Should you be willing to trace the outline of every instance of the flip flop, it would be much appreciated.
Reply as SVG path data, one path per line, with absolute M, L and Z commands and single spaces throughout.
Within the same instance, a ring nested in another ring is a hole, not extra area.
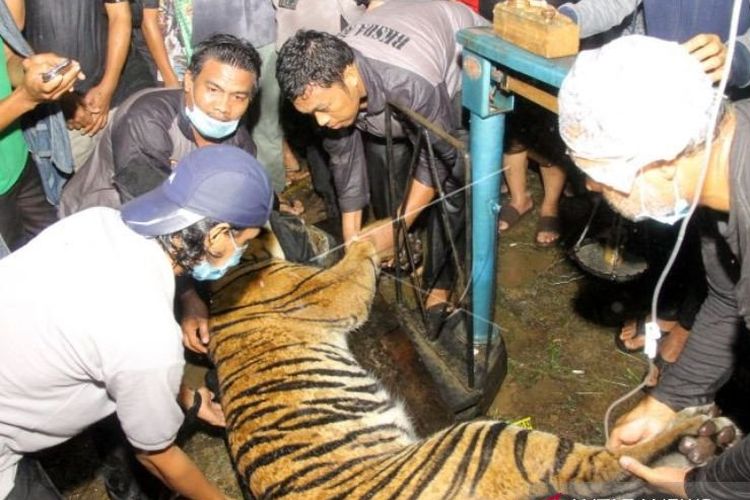
M 540 216 L 538 220 L 535 236 L 535 243 L 537 247 L 544 248 L 550 247 L 556 245 L 560 238 L 561 231 L 560 230 L 560 220 L 558 216 Z M 544 232 L 553 233 L 557 236 L 552 240 L 548 242 L 543 242 L 539 241 L 539 235 Z
M 412 267 L 409 261 L 407 252 L 405 248 L 399 252 L 398 265 L 402 273 L 409 274 L 415 271 L 421 266 L 423 259 L 423 251 L 421 239 L 414 233 L 410 232 L 407 235 L 408 244 L 412 252 L 412 255 L 414 266 Z M 395 256 L 391 261 L 381 264 L 381 271 L 390 274 L 396 274 L 396 265 L 397 267 Z
M 519 222 L 522 218 L 533 210 L 533 206 L 523 213 L 519 213 L 517 209 L 508 203 L 507 205 L 503 205 L 500 211 L 498 219 L 498 232 L 506 232 Z M 500 225 L 499 222 L 505 222 L 508 226 L 504 229 L 500 229 Z
M 183 428 L 189 429 L 195 427 L 199 422 L 198 413 L 202 404 L 202 397 L 197 389 L 193 391 L 194 398 L 192 406 L 188 409 L 185 410 L 185 417 L 183 423 Z

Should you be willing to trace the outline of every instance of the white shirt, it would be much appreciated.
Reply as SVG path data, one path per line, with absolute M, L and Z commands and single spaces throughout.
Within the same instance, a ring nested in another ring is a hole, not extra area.
M 91 424 L 116 411 L 128 439 L 135 447 L 146 450 L 160 450 L 171 444 L 183 420 L 183 415 L 176 401 L 184 364 L 180 330 L 173 316 L 174 276 L 169 261 L 158 244 L 135 233 L 123 223 L 117 210 L 100 207 L 82 211 L 51 226 L 21 249 L 0 261 L 0 442 L 0 499 L 12 489 L 16 465 L 22 454 L 49 447 L 69 439 Z

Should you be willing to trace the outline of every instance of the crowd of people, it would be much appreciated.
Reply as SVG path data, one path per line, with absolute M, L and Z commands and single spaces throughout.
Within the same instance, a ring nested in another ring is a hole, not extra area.
M 114 413 L 139 462 L 174 491 L 188 498 L 224 498 L 174 441 L 186 411 L 220 427 L 224 416 L 209 389 L 182 386 L 183 347 L 204 354 L 210 333 L 200 282 L 220 278 L 280 210 L 298 215 L 304 208 L 282 194 L 302 157 L 330 215 L 338 219 L 344 244 L 362 236 L 369 210 L 379 218 L 395 215 L 388 203 L 388 175 L 397 179 L 397 213 L 408 229 L 425 212 L 427 251 L 422 277 L 428 337 L 437 338 L 451 312 L 455 271 L 448 239 L 464 240 L 466 164 L 447 142 L 432 134 L 427 148 L 417 131 L 398 113 L 386 124 L 388 102 L 413 110 L 455 137 L 466 131 L 461 108 L 461 48 L 455 39 L 458 29 L 487 25 L 493 2 L 463 4 L 446 0 L 58 0 L 1 0 L 0 5 L 0 159 L 0 332 L 0 499 L 62 498 L 31 453 L 58 444 Z M 676 223 L 697 199 L 700 226 L 685 244 L 701 252 L 704 270 L 690 276 L 697 286 L 707 282 L 705 297 L 684 297 L 685 315 L 661 328 L 672 331 L 663 352 L 669 363 L 655 386 L 615 427 L 608 444 L 615 449 L 647 439 L 666 427 L 681 408 L 711 402 L 735 365 L 734 344 L 744 325 L 750 327 L 747 252 L 750 210 L 745 191 L 750 105 L 745 101 L 722 100 L 716 124 L 709 120 L 721 97 L 715 87 L 725 73 L 733 89 L 750 85 L 750 2 L 743 0 L 732 64 L 726 64 L 732 0 L 582 0 L 558 5 L 558 11 L 580 25 L 582 38 L 618 29 L 616 40 L 580 54 L 559 92 L 559 130 L 573 162 L 616 211 L 629 219 Z M 696 498 L 750 498 L 750 442 L 746 439 L 701 469 L 652 469 L 626 458 L 621 465 L 664 492 Z M 508 229 L 535 205 L 526 191 L 527 154 L 523 127 L 518 126 L 504 160 L 510 197 L 501 210 L 499 232 Z M 561 232 L 558 209 L 567 174 L 561 162 L 541 164 L 544 193 L 535 241 L 539 246 L 557 245 Z M 392 222 L 389 218 L 365 234 L 386 255 L 394 249 Z M 623 329 L 621 342 L 636 350 L 639 318 Z M 448 225 L 432 205 L 441 193 Z M 707 146 L 711 146 L 704 183 L 700 182 Z M 393 152 L 385 149 L 387 129 L 392 128 Z M 174 297 L 181 315 L 174 319 Z

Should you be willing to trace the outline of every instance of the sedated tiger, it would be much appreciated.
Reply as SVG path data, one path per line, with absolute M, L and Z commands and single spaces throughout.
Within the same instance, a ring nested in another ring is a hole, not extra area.
M 212 302 L 210 355 L 217 368 L 231 456 L 241 480 L 256 498 L 469 498 L 522 499 L 548 496 L 558 492 L 579 497 L 618 496 L 644 489 L 642 483 L 630 477 L 618 466 L 617 455 L 601 447 L 581 444 L 540 431 L 531 431 L 489 419 L 456 424 L 423 439 L 417 438 L 402 405 L 387 392 L 374 377 L 358 364 L 347 346 L 346 334 L 366 322 L 376 286 L 379 264 L 371 244 L 359 241 L 351 246 L 343 260 L 327 270 L 272 259 L 244 262 L 216 285 Z M 628 455 L 651 464 L 685 434 L 694 434 L 708 416 L 687 416 L 678 419 L 672 427 L 650 442 L 629 449 Z

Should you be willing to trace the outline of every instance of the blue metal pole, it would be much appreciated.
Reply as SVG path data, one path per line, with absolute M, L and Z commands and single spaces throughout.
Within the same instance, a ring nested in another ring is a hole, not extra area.
M 502 177 L 501 169 L 504 131 L 505 125 L 505 114 L 501 113 L 484 117 L 471 112 L 470 119 L 470 148 L 472 176 L 472 266 L 471 270 L 473 322 L 473 338 L 475 344 L 487 343 L 493 318 L 493 306 L 495 294 L 495 272 L 497 240 L 497 219 L 500 200 L 500 184 Z

